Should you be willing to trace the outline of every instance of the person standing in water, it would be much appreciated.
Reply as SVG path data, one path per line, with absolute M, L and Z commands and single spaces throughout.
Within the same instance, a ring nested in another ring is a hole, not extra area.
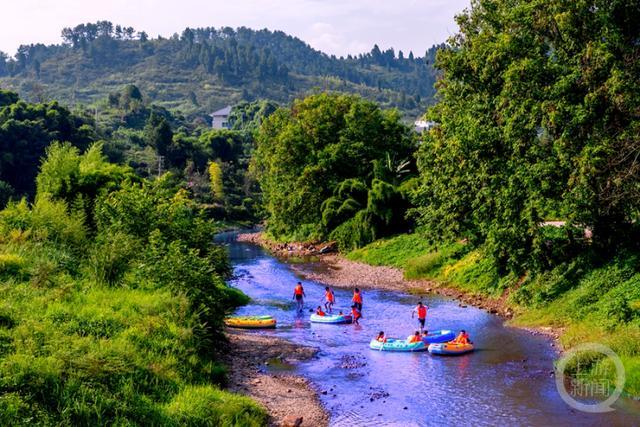
M 335 296 L 333 291 L 329 286 L 325 287 L 325 303 L 324 305 L 326 310 L 330 313 L 332 312 L 332 306 L 334 305 L 335 301 Z
M 297 306 L 297 311 L 301 313 L 303 311 L 304 299 L 302 298 L 306 297 L 306 295 L 304 291 L 304 289 L 301 282 L 298 282 L 294 290 L 293 298 L 296 302 Z
M 420 301 L 416 307 L 414 309 L 412 313 L 412 320 L 417 312 L 420 328 L 420 332 L 424 331 L 427 313 L 427 311 L 428 307 L 427 307 Z
M 363 318 L 362 317 L 360 310 L 359 311 L 355 304 L 354 304 L 351 306 L 352 310 L 352 320 L 353 324 L 358 325 L 359 325 L 359 319 Z
M 353 293 L 352 301 L 353 305 L 357 308 L 360 313 L 362 312 L 362 303 L 363 301 L 362 296 L 360 290 L 356 287 L 354 290 L 354 295 Z

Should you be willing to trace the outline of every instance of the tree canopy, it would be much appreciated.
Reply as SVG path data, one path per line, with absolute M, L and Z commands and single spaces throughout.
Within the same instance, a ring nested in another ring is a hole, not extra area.
M 485 241 L 503 265 L 516 269 L 544 261 L 545 243 L 540 224 L 546 219 L 561 219 L 575 225 L 574 234 L 580 236 L 585 228 L 593 230 L 593 243 L 606 247 L 614 243 L 637 218 L 640 200 L 639 121 L 640 66 L 638 61 L 640 28 L 636 24 L 640 15 L 640 5 L 634 1 L 525 1 L 482 0 L 472 2 L 472 8 L 457 17 L 461 32 L 452 38 L 450 48 L 439 52 L 437 64 L 444 74 L 438 85 L 439 101 L 428 116 L 440 125 L 429 133 L 418 154 L 421 184 L 417 201 L 420 220 L 436 237 L 466 236 L 473 241 Z
M 260 182 L 268 218 L 268 230 L 277 236 L 298 235 L 306 237 L 327 235 L 336 227 L 367 206 L 366 194 L 372 185 L 376 186 L 376 164 L 385 161 L 389 156 L 399 159 L 410 158 L 415 147 L 410 129 L 401 123 L 399 114 L 395 111 L 383 111 L 375 104 L 355 96 L 332 94 L 319 94 L 295 102 L 291 108 L 278 110 L 264 122 L 258 135 L 257 146 L 253 159 L 253 170 Z M 325 214 L 323 223 L 323 208 L 340 211 Z M 341 211 L 338 206 L 347 203 Z

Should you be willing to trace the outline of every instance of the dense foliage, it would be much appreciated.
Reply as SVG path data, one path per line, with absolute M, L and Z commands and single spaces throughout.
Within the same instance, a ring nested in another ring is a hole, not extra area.
M 253 170 L 260 182 L 268 218 L 268 230 L 277 238 L 302 238 L 329 237 L 335 239 L 345 248 L 362 245 L 384 235 L 405 230 L 408 226 L 404 218 L 406 195 L 399 185 L 401 179 L 410 177 L 410 159 L 415 146 L 413 134 L 401 122 L 397 111 L 382 111 L 377 105 L 354 96 L 329 94 L 323 94 L 296 101 L 291 108 L 278 110 L 265 121 L 259 133 L 253 162 Z
M 229 308 L 246 301 L 246 297 L 224 284 L 229 268 L 224 250 L 211 242 L 214 228 L 183 190 L 175 192 L 165 179 L 138 182 L 130 168 L 109 164 L 101 154 L 99 143 L 81 155 L 71 144 L 55 144 L 49 147 L 38 178 L 38 192 L 33 205 L 24 200 L 10 203 L 0 214 L 0 311 L 0 425 L 265 425 L 265 412 L 250 400 L 218 389 L 225 379 L 225 369 L 212 358 L 212 344 L 220 338 L 221 319 Z
M 39 104 L 30 104 L 19 100 L 17 94 L 0 89 L 0 192 L 0 206 L 4 205 L 10 195 L 35 194 L 35 179 L 40 158 L 44 155 L 46 147 L 53 141 L 60 140 L 67 141 L 82 149 L 86 148 L 96 138 L 90 121 L 85 118 L 77 116 L 55 102 Z
M 62 29 L 63 44 L 47 46 L 41 44 L 21 45 L 13 59 L 0 52 L 0 82 L 31 100 L 41 100 L 48 96 L 73 104 L 77 102 L 89 103 L 105 97 L 125 82 L 137 84 L 151 100 L 169 108 L 179 107 L 183 112 L 202 116 L 224 105 L 234 104 L 240 101 L 267 98 L 285 102 L 316 88 L 354 92 L 417 116 L 433 96 L 435 48 L 427 50 L 423 56 L 389 50 L 382 51 L 376 46 L 367 54 L 337 58 L 313 49 L 302 41 L 279 31 L 223 28 L 186 28 L 180 35 L 176 34 L 169 38 L 150 38 L 146 33 L 101 21 Z
M 436 239 L 465 236 L 475 243 L 486 242 L 489 252 L 504 266 L 517 272 L 525 268 L 548 268 L 558 259 L 575 254 L 584 229 L 592 230 L 593 246 L 609 250 L 621 242 L 634 239 L 631 225 L 637 220 L 640 203 L 640 165 L 638 158 L 640 71 L 638 62 L 640 29 L 636 24 L 640 14 L 640 5 L 633 1 L 522 1 L 482 0 L 473 2 L 472 10 L 459 16 L 460 33 L 451 40 L 451 48 L 440 52 L 437 62 L 444 75 L 439 84 L 439 102 L 430 112 L 430 117 L 440 125 L 429 133 L 418 155 L 422 183 L 417 201 L 420 220 Z M 568 221 L 562 239 L 550 246 L 540 224 L 549 217 Z

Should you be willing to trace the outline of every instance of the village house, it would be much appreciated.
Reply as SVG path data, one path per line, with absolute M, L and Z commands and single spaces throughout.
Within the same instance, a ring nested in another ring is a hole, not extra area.
M 228 106 L 210 114 L 212 118 L 212 122 L 211 127 L 214 129 L 229 129 L 230 127 L 228 120 L 232 107 Z

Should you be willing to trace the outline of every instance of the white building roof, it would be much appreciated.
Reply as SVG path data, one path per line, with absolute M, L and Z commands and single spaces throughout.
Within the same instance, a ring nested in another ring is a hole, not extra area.
M 230 113 L 232 108 L 231 106 L 227 106 L 227 107 L 221 109 L 210 114 L 210 116 L 214 117 L 229 116 Z

